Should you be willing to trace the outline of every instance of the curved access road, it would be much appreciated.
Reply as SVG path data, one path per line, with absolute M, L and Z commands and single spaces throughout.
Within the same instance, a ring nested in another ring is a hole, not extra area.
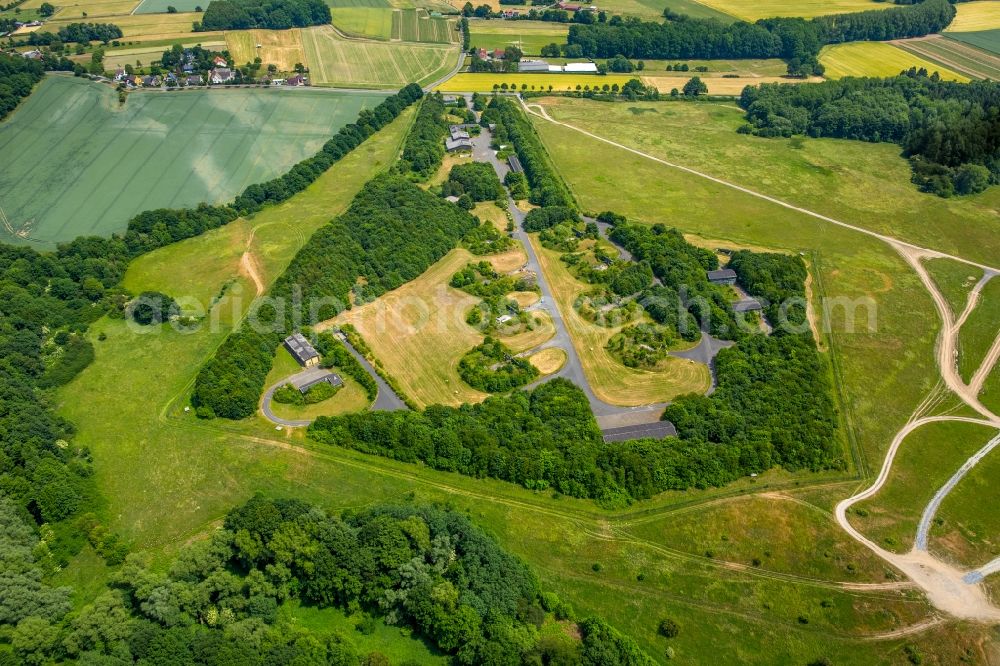
M 985 380 L 1000 358 L 1000 334 L 969 383 L 963 382 L 957 367 L 957 345 L 959 330 L 978 303 L 983 286 L 1000 272 L 996 267 L 904 241 L 803 208 L 697 170 L 667 161 L 552 118 L 541 104 L 529 105 L 518 97 L 526 112 L 634 154 L 831 224 L 879 239 L 897 251 L 915 271 L 935 304 L 942 326 L 935 347 L 936 363 L 944 383 L 965 404 L 978 413 L 980 417 L 947 416 L 913 417 L 895 436 L 887 452 L 878 476 L 868 488 L 836 504 L 835 519 L 848 535 L 909 576 L 926 594 L 932 604 L 956 617 L 985 622 L 1000 622 L 1000 608 L 994 605 L 979 583 L 985 575 L 1000 571 L 1000 557 L 974 571 L 964 572 L 932 556 L 926 549 L 926 528 L 944 496 L 980 461 L 1000 442 L 1000 434 L 969 459 L 939 492 L 925 509 L 917 537 L 917 545 L 909 553 L 900 554 L 888 552 L 852 526 L 847 518 L 847 511 L 856 503 L 875 495 L 886 483 L 899 447 L 909 434 L 928 423 L 949 421 L 975 423 L 1000 429 L 1000 418 L 980 402 L 978 395 Z M 981 269 L 985 273 L 969 294 L 965 308 L 957 318 L 922 263 L 926 258 L 945 258 Z M 922 411 L 928 405 L 926 399 L 916 412 Z

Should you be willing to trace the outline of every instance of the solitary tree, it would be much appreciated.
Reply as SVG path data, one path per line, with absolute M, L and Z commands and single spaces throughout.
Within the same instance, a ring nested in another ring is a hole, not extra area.
M 39 15 L 43 17 L 48 17 L 53 15 L 55 11 L 55 7 L 51 4 L 47 2 L 43 2 L 40 6 L 38 10 Z
M 695 97 L 700 94 L 704 94 L 708 92 L 707 86 L 699 77 L 695 76 L 686 83 L 683 87 L 683 92 L 685 96 L 691 97 Z

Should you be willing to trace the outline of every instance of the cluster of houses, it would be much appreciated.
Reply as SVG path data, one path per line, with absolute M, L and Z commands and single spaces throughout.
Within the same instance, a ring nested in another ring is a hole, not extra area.
M 474 124 L 467 123 L 465 124 L 458 124 L 450 126 L 449 135 L 445 140 L 446 151 L 450 153 L 459 152 L 471 152 L 473 148 L 471 137 L 468 131 L 471 128 L 477 126 Z
M 229 67 L 227 61 L 220 56 L 215 56 L 212 60 L 212 67 L 205 76 L 196 71 L 194 54 L 189 50 L 185 50 L 183 62 L 180 68 L 181 74 L 170 72 L 163 76 L 155 75 L 142 76 L 130 74 L 123 68 L 118 68 L 115 73 L 114 80 L 131 88 L 135 87 L 158 88 L 164 85 L 169 87 L 186 86 L 201 86 L 206 84 L 219 85 L 231 83 L 237 80 L 237 73 L 235 69 Z M 273 85 L 298 86 L 308 85 L 308 79 L 299 73 L 287 79 L 267 79 L 263 81 Z

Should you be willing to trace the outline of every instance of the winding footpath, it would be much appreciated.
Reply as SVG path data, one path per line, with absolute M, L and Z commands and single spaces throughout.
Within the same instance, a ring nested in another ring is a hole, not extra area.
M 941 502 L 963 477 L 1000 444 L 1000 433 L 966 461 L 938 492 L 924 510 L 913 549 L 906 554 L 890 553 L 856 529 L 847 518 L 847 512 L 855 504 L 876 495 L 889 479 L 895 457 L 907 436 L 926 424 L 941 422 L 962 422 L 982 425 L 1000 430 L 1000 418 L 980 402 L 978 395 L 985 381 L 1000 359 L 1000 332 L 969 384 L 963 381 L 957 367 L 958 336 L 961 328 L 978 303 L 983 287 L 1000 273 L 999 268 L 907 242 L 829 217 L 694 169 L 670 162 L 552 118 L 541 104 L 529 104 L 518 98 L 527 113 L 642 157 L 834 225 L 879 239 L 897 251 L 917 274 L 934 303 L 942 324 L 935 348 L 936 363 L 945 385 L 966 405 L 978 413 L 978 417 L 941 415 L 937 416 L 918 416 L 929 404 L 930 395 L 896 435 L 890 445 L 878 476 L 869 487 L 837 504 L 834 516 L 842 529 L 850 536 L 887 562 L 902 571 L 920 588 L 935 607 L 957 618 L 983 622 L 1000 622 L 1000 609 L 992 603 L 980 583 L 986 576 L 1000 571 L 1000 557 L 975 570 L 965 572 L 932 556 L 927 549 L 929 527 Z M 929 258 L 944 258 L 981 269 L 984 274 L 970 292 L 965 307 L 957 318 L 922 262 Z M 908 632 L 921 631 L 937 623 L 932 620 L 910 628 Z

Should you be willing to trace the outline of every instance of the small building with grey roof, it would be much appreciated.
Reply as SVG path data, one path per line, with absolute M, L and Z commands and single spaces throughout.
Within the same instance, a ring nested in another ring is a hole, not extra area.
M 301 333 L 298 332 L 291 335 L 284 340 L 284 345 L 289 352 L 298 363 L 304 367 L 308 368 L 318 365 L 320 361 L 320 355 L 317 351 Z

